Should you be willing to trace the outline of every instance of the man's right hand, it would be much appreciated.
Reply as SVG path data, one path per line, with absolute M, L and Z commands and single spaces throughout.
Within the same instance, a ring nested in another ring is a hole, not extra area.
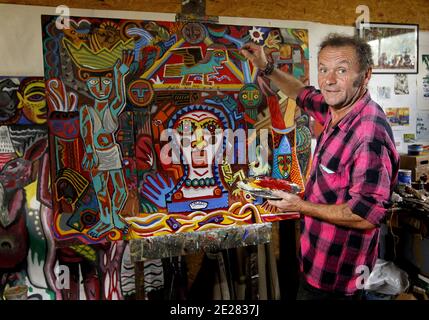
M 240 53 L 249 60 L 251 61 L 254 66 L 262 70 L 266 68 L 268 61 L 264 51 L 263 47 L 255 44 L 256 43 L 250 42 L 245 44 L 244 44 L 240 50 Z

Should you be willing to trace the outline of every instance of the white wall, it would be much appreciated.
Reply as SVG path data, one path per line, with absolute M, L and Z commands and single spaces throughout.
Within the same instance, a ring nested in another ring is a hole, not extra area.
M 50 7 L 19 5 L 0 4 L 0 76 L 44 76 L 43 65 L 41 15 L 58 15 L 55 7 Z M 115 11 L 99 10 L 70 9 L 70 16 L 102 17 L 149 20 L 152 19 L 168 21 L 174 21 L 175 15 L 169 14 L 146 12 Z

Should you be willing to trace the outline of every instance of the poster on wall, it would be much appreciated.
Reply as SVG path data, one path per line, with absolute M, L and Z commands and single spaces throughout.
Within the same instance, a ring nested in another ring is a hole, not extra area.
M 425 111 L 421 112 L 417 112 L 416 125 L 416 136 L 417 140 L 424 141 L 429 141 L 429 112 L 423 112 Z
M 76 239 L 89 243 L 109 240 L 130 239 L 230 227 L 285 219 L 291 216 L 277 211 L 262 198 L 243 191 L 237 183 L 255 176 L 268 176 L 284 179 L 298 186 L 302 194 L 310 163 L 311 141 L 308 116 L 296 113 L 293 100 L 276 96 L 266 100 L 258 83 L 258 71 L 238 51 L 244 43 L 252 41 L 265 47 L 270 59 L 281 69 L 308 84 L 308 31 L 303 29 L 273 28 L 254 26 L 232 26 L 215 24 L 87 18 L 69 18 L 69 28 L 57 29 L 55 16 L 42 16 L 45 80 L 47 94 L 51 176 L 53 200 L 53 227 L 58 241 L 72 241 Z M 273 104 L 279 118 L 292 116 L 292 123 L 286 121 L 283 127 L 271 127 L 268 103 Z
M 417 105 L 418 109 L 425 110 L 429 110 L 429 54 L 422 54 L 421 57 L 422 58 L 421 63 L 421 69 L 419 75 L 417 79 Z

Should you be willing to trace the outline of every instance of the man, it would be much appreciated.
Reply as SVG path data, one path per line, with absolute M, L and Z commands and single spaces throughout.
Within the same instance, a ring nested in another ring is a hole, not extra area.
M 315 150 L 310 176 L 307 182 L 304 199 L 292 194 L 280 191 L 275 193 L 283 199 L 269 202 L 284 211 L 300 211 L 303 216 L 301 227 L 300 267 L 302 278 L 298 292 L 298 299 L 354 299 L 359 297 L 361 287 L 360 276 L 363 269 L 371 270 L 375 263 L 378 251 L 379 225 L 386 213 L 385 206 L 389 201 L 397 176 L 399 165 L 399 156 L 396 150 L 393 135 L 382 108 L 370 98 L 367 88 L 371 75 L 372 58 L 370 46 L 360 39 L 331 33 L 321 44 L 318 59 L 318 82 L 320 91 L 311 86 L 307 87 L 294 77 L 275 68 L 268 60 L 262 48 L 250 42 L 242 47 L 242 54 L 264 73 L 278 88 L 291 98 L 296 99 L 298 105 L 324 126 Z

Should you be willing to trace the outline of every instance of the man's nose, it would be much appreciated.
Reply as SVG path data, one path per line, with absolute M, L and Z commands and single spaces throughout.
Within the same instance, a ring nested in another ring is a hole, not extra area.
M 326 84 L 330 85 L 331 84 L 335 84 L 337 79 L 336 76 L 335 72 L 333 71 L 329 71 L 331 72 L 328 72 L 325 78 L 325 80 Z

